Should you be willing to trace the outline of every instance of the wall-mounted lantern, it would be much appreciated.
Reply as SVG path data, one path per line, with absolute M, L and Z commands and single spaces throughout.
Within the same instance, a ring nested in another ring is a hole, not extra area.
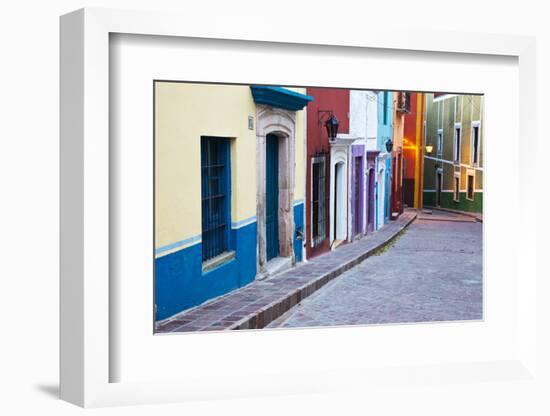
M 433 145 L 426 145 L 425 148 L 427 154 L 431 154 L 433 150 Z
M 327 134 L 330 140 L 334 140 L 336 137 L 338 133 L 339 123 L 338 119 L 333 115 L 331 115 L 331 117 L 325 122 L 325 126 L 327 131 Z
M 318 123 L 320 127 L 322 123 L 325 126 L 329 140 L 332 141 L 335 139 L 338 133 L 339 123 L 338 119 L 336 118 L 331 110 L 318 110 Z
M 393 142 L 390 138 L 389 140 L 387 140 L 385 144 L 387 152 L 391 152 L 393 148 Z

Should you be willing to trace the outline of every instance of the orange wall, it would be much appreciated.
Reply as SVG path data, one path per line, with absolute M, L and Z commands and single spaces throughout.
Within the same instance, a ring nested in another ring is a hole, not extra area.
M 404 178 L 411 179 L 415 179 L 415 174 L 417 159 L 417 146 L 422 143 L 417 143 L 417 130 L 417 129 L 422 127 L 417 125 L 418 93 L 411 93 L 410 109 L 410 113 L 407 113 L 404 117 L 404 137 L 403 141 L 404 155 L 406 162 L 405 167 Z M 422 137 L 419 134 L 418 137 Z

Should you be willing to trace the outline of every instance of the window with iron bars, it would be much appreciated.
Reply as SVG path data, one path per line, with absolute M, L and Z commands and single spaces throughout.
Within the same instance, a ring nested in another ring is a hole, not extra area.
M 228 250 L 229 243 L 230 205 L 230 160 L 229 139 L 214 137 L 201 137 L 201 187 L 202 209 L 202 261 L 204 262 L 217 256 Z
M 312 180 L 311 199 L 312 221 L 312 237 L 311 244 L 313 248 L 321 244 L 326 238 L 326 169 L 325 156 L 320 156 L 312 158 Z

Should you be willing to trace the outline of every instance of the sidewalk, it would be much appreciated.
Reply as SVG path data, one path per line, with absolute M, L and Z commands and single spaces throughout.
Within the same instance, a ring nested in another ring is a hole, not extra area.
M 465 215 L 458 211 L 441 210 L 437 209 L 429 210 L 425 209 L 418 212 L 417 220 L 433 221 L 460 222 L 467 222 L 471 223 L 482 222 L 475 217 L 471 215 Z
M 387 224 L 381 229 L 353 243 L 346 244 L 331 252 L 314 258 L 291 269 L 268 279 L 254 282 L 244 287 L 187 311 L 177 314 L 157 326 L 156 333 L 166 333 L 263 328 L 288 310 L 332 280 L 359 263 L 390 242 L 418 216 L 416 210 L 406 210 L 398 219 Z

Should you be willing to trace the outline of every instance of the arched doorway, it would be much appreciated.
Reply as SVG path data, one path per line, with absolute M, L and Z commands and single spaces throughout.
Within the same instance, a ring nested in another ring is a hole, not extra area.
M 384 224 L 385 212 L 385 192 L 386 180 L 385 169 L 381 168 L 379 172 L 378 179 L 378 190 L 377 211 L 378 215 L 377 222 L 377 228 L 380 228 Z
M 335 166 L 334 185 L 335 183 L 334 192 L 334 240 L 346 240 L 347 223 L 346 219 L 347 209 L 346 198 L 347 178 L 345 166 L 344 162 L 338 162 Z
M 330 167 L 331 165 L 330 186 L 330 243 L 332 249 L 336 248 L 342 242 L 349 241 L 353 231 L 353 226 L 348 217 L 353 210 L 352 201 L 352 163 L 353 158 L 349 157 L 350 153 L 351 141 L 339 140 L 331 144 Z
M 364 175 L 363 164 L 363 158 L 361 156 L 352 158 L 354 162 L 353 169 L 353 233 L 352 235 L 354 238 L 359 237 L 363 234 L 363 217 L 364 213 L 363 202 Z
M 367 188 L 368 196 L 367 221 L 367 232 L 372 232 L 374 229 L 374 220 L 375 220 L 374 216 L 375 206 L 374 208 L 375 200 L 374 194 L 375 190 L 374 188 L 375 180 L 375 172 L 374 168 L 370 168 L 368 172 L 368 184 Z
M 293 208 L 295 175 L 295 113 L 290 111 L 261 105 L 257 105 L 257 112 L 257 180 L 257 278 L 261 279 L 295 263 L 294 250 L 294 212 Z

